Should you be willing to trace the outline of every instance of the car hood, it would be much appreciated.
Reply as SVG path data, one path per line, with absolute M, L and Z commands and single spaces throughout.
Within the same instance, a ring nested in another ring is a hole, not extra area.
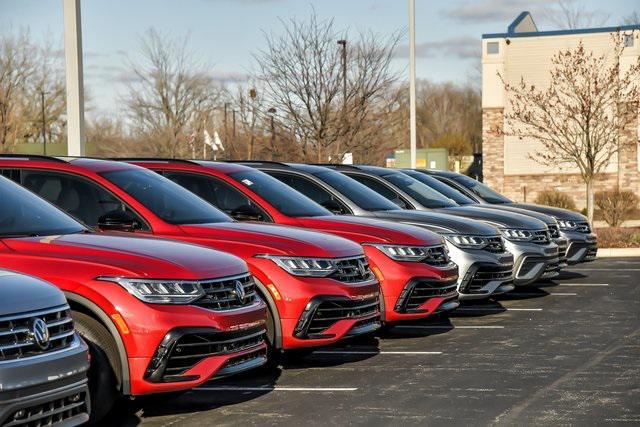
M 2 303 L 0 306 L 0 317 L 8 315 L 46 309 L 65 304 L 66 302 L 64 295 L 59 289 L 39 279 L 9 271 L 4 270 L 0 270 L 0 300 Z
M 557 222 L 553 216 L 535 211 L 518 208 L 508 205 L 499 204 L 495 205 L 481 205 L 469 205 L 465 207 L 480 209 L 489 209 L 499 211 L 510 212 L 528 216 L 532 217 L 543 222 L 548 226 L 557 226 Z
M 499 231 L 494 227 L 478 221 L 463 219 L 452 215 L 441 213 L 424 211 L 402 210 L 392 210 L 390 211 L 380 211 L 372 213 L 377 218 L 393 221 L 400 221 L 406 224 L 414 225 L 425 228 L 433 232 L 446 234 L 450 233 L 474 235 L 494 236 L 499 235 Z
M 408 225 L 390 222 L 372 218 L 333 215 L 329 216 L 297 218 L 302 226 L 332 233 L 360 243 L 382 243 L 427 246 L 437 245 L 443 242 L 441 237 L 429 231 Z
M 462 217 L 478 220 L 495 226 L 501 228 L 512 228 L 536 230 L 545 229 L 547 225 L 543 222 L 530 216 L 517 213 L 500 211 L 492 209 L 488 209 L 462 206 L 438 209 L 438 212 L 446 213 Z
M 248 268 L 242 260 L 232 255 L 195 245 L 190 245 L 163 239 L 151 238 L 129 237 L 90 233 L 57 236 L 14 238 L 2 240 L 9 249 L 23 256 L 32 257 L 34 263 L 49 261 L 55 261 L 59 269 L 56 273 L 64 273 L 64 269 L 86 273 L 95 277 L 103 275 L 116 276 L 195 280 L 216 278 L 246 273 Z
M 243 256 L 251 256 L 264 253 L 295 256 L 322 257 L 339 257 L 358 256 L 364 254 L 361 246 L 351 241 L 328 234 L 305 230 L 300 228 L 269 224 L 228 222 L 224 223 L 179 226 L 183 232 L 196 237 L 214 241 L 218 244 L 229 243 L 228 250 L 235 253 L 236 248 L 241 247 Z
M 558 219 L 571 221 L 584 222 L 588 221 L 587 217 L 579 213 L 570 210 L 554 207 L 542 205 L 521 203 L 511 203 L 507 206 L 523 209 L 537 212 L 545 214 L 550 215 Z

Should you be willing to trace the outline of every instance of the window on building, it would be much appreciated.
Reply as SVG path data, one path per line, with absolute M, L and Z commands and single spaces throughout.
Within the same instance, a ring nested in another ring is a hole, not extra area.
M 634 45 L 634 39 L 635 39 L 633 34 L 628 34 L 624 36 L 624 46 L 627 47 L 633 47 Z
M 487 45 L 487 54 L 498 54 L 499 52 L 499 42 L 488 42 Z

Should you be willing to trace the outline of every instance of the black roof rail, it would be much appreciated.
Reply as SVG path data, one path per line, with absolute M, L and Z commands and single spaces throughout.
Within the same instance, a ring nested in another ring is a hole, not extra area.
M 275 161 L 261 160 L 224 160 L 224 162 L 228 163 L 245 164 L 258 165 L 260 164 L 277 166 L 289 168 L 290 167 L 287 163 Z
M 330 167 L 336 169 L 355 170 L 359 170 L 361 169 L 357 165 L 341 164 L 321 163 L 309 163 L 309 165 L 326 167 Z
M 3 158 L 24 159 L 27 160 L 35 160 L 48 161 L 60 163 L 69 163 L 65 160 L 57 157 L 41 155 L 23 154 L 8 153 L 6 154 L 0 154 L 0 159 Z
M 138 161 L 143 162 L 155 162 L 153 161 L 164 162 L 184 163 L 191 164 L 200 164 L 195 161 L 186 159 L 166 158 L 139 157 L 113 157 L 109 158 L 105 158 L 105 160 L 119 161 L 128 162 L 134 162 Z

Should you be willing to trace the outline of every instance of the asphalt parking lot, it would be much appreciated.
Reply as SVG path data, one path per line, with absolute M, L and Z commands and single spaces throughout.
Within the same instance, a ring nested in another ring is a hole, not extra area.
M 363 339 L 319 351 L 305 358 L 289 362 L 281 369 L 210 383 L 201 389 L 173 398 L 158 398 L 127 403 L 107 423 L 111 425 L 265 425 L 346 424 L 369 425 L 411 424 L 502 425 L 616 425 L 640 424 L 640 258 L 630 259 L 603 259 L 571 268 L 552 282 L 520 289 L 495 301 L 466 305 L 453 315 L 422 323 L 406 324 L 381 333 L 378 337 Z

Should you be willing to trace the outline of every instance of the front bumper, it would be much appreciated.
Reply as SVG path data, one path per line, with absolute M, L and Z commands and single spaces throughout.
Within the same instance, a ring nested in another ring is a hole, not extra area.
M 519 286 L 527 285 L 535 282 L 541 279 L 549 279 L 557 276 L 560 268 L 560 261 L 558 253 L 558 246 L 554 243 L 541 244 L 526 242 L 513 242 L 505 239 L 505 245 L 508 251 L 512 253 L 514 257 L 514 285 Z
M 0 425 L 48 425 L 56 423 L 71 426 L 82 424 L 89 420 L 90 404 L 86 373 L 89 367 L 89 358 L 86 344 L 77 336 L 71 346 L 59 351 L 29 358 L 19 359 L 0 363 L 0 383 L 2 387 L 0 393 Z
M 510 252 L 494 253 L 484 250 L 477 250 L 461 249 L 448 242 L 451 259 L 459 266 L 458 292 L 460 300 L 481 299 L 487 298 L 494 294 L 507 292 L 513 288 L 513 275 L 514 257 Z
M 566 255 L 568 264 L 572 265 L 580 263 L 594 261 L 597 255 L 597 235 L 590 233 L 583 233 L 575 231 L 571 231 L 561 230 L 561 235 L 567 239 L 568 243 Z

